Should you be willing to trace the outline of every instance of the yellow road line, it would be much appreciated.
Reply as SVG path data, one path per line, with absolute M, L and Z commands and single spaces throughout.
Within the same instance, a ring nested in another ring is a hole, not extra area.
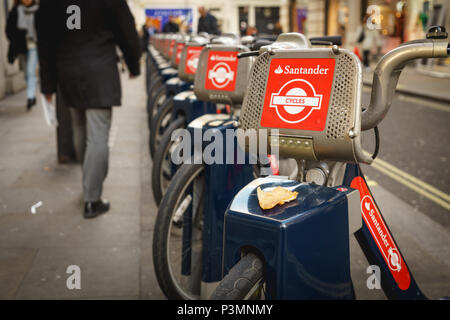
M 450 202 L 450 195 L 447 194 L 430 185 L 415 177 L 409 174 L 382 160 L 378 158 L 374 162 L 384 167 L 389 170 L 391 170 L 397 174 L 417 185 L 427 190 L 432 193 L 448 202 Z
M 437 110 L 446 112 L 450 112 L 450 107 L 442 103 L 438 103 L 430 101 L 427 101 L 423 99 L 414 97 L 411 97 L 400 94 L 398 97 L 399 99 L 404 101 L 416 103 L 420 105 L 421 106 Z
M 372 180 L 369 176 L 365 175 L 365 179 L 366 181 L 368 186 L 370 187 L 374 187 L 378 185 L 378 183 L 374 180 Z
M 427 191 L 424 186 L 446 196 L 444 199 L 449 197 L 449 196 L 422 181 L 421 181 L 414 177 L 387 163 L 380 159 L 376 159 L 372 164 L 372 168 L 373 167 L 388 176 L 407 187 L 416 192 L 420 194 L 439 205 L 448 210 L 450 210 L 450 203 L 440 198 L 431 192 Z
M 449 112 L 450 112 L 450 107 L 443 102 L 442 103 L 438 102 L 430 101 L 424 98 L 416 97 L 409 96 L 404 94 L 398 93 L 397 96 L 398 99 L 403 101 L 410 102 L 414 103 L 420 106 L 440 111 Z M 365 86 L 364 85 L 363 90 L 366 94 L 371 92 L 371 88 Z

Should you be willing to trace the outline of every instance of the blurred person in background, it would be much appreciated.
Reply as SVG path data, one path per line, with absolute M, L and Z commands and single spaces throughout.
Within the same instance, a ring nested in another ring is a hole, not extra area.
M 381 49 L 381 38 L 379 32 L 376 28 L 375 21 L 370 29 L 367 24 L 367 20 L 369 19 L 369 15 L 366 15 L 363 20 L 362 26 L 359 26 L 356 33 L 358 37 L 357 41 L 360 45 L 363 53 L 363 64 L 367 72 L 371 71 L 370 64 L 370 54 L 373 49 L 377 49 L 378 53 Z
M 278 20 L 275 24 L 273 31 L 274 36 L 275 35 L 278 35 L 282 33 L 283 33 L 282 27 L 280 22 Z
M 179 32 L 179 25 L 176 23 L 175 18 L 176 17 L 170 16 L 168 21 L 163 27 L 163 33 L 175 33 Z
M 198 9 L 200 16 L 200 17 L 198 21 L 198 33 L 203 32 L 207 32 L 205 33 L 219 35 L 220 33 L 217 22 L 217 19 L 212 15 L 202 6 Z
M 246 31 L 246 35 L 255 36 L 259 33 L 258 32 L 257 28 L 253 26 L 249 26 Z
M 83 174 L 84 218 L 93 218 L 109 210 L 110 206 L 109 202 L 101 198 L 104 181 L 107 175 L 109 155 L 108 140 L 112 117 L 112 106 L 121 106 L 121 87 L 117 61 L 116 45 L 120 48 L 132 78 L 140 74 L 141 43 L 136 30 L 134 18 L 125 0 L 41 0 L 39 10 L 36 15 L 36 22 L 41 69 L 41 90 L 50 104 L 58 87 L 71 112 L 74 140 L 77 157 L 82 164 Z
M 141 29 L 140 34 L 142 48 L 142 52 L 148 52 L 148 46 L 150 38 L 150 35 L 148 29 L 147 24 L 144 24 Z
M 36 11 L 38 10 L 38 4 L 33 0 L 16 0 L 14 5 L 7 19 L 6 34 L 10 44 L 8 52 L 8 63 L 13 64 L 18 56 L 22 67 L 25 72 L 27 87 L 27 110 L 30 110 L 36 103 L 37 65 L 38 61 L 37 44 L 37 39 L 34 20 Z

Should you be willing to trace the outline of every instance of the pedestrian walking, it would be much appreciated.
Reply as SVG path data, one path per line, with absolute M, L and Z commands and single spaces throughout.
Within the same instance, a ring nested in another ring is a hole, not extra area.
M 282 27 L 280 22 L 278 20 L 275 24 L 274 28 L 272 33 L 275 35 L 281 35 L 279 34 L 283 33 Z
M 163 33 L 175 33 L 179 32 L 179 25 L 176 23 L 175 18 L 176 17 L 170 16 L 168 21 L 163 27 Z
M 10 43 L 8 51 L 8 63 L 13 64 L 18 57 L 22 68 L 25 72 L 27 88 L 27 110 L 30 110 L 36 103 L 37 68 L 38 59 L 37 46 L 37 39 L 34 20 L 36 11 L 38 10 L 38 4 L 33 0 L 16 0 L 7 18 L 6 33 L 8 39 Z
M 198 9 L 200 16 L 200 17 L 198 21 L 198 33 L 203 32 L 205 32 L 211 34 L 219 35 L 220 33 L 217 22 L 217 19 L 212 15 L 202 6 Z
M 370 54 L 373 49 L 377 49 L 379 52 L 381 45 L 381 38 L 379 32 L 376 27 L 376 23 L 372 24 L 371 25 L 370 29 L 367 24 L 367 20 L 370 18 L 367 14 L 363 20 L 363 24 L 358 29 L 356 33 L 358 37 L 357 41 L 361 46 L 363 54 L 363 64 L 366 69 L 366 71 L 370 71 Z
M 109 155 L 108 140 L 112 116 L 112 106 L 119 106 L 121 102 L 121 87 L 117 61 L 116 45 L 120 48 L 132 78 L 140 74 L 141 45 L 135 25 L 134 19 L 125 0 L 104 0 L 100 1 L 84 0 L 41 0 L 40 8 L 36 16 L 36 22 L 41 68 L 41 91 L 50 103 L 57 86 L 68 106 L 72 117 L 75 147 L 78 159 L 82 162 L 83 176 L 84 218 L 92 218 L 109 210 L 110 206 L 109 201 L 101 199 L 103 186 L 108 170 L 108 159 Z

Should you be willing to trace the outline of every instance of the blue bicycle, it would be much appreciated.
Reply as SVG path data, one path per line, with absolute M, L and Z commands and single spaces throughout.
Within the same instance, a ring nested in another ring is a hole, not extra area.
M 236 193 L 256 177 L 271 173 L 266 156 L 262 155 L 260 162 L 250 161 L 250 155 L 242 150 L 237 143 L 236 124 L 241 101 L 247 92 L 248 77 L 254 54 L 244 45 L 209 45 L 201 52 L 199 68 L 196 75 L 194 90 L 197 98 L 205 101 L 224 102 L 232 103 L 232 115 L 222 114 L 207 114 L 193 120 L 188 126 L 190 137 L 203 137 L 205 142 L 195 143 L 191 146 L 194 151 L 194 160 L 189 156 L 187 161 L 176 170 L 160 203 L 154 230 L 153 249 L 155 273 L 161 288 L 169 299 L 205 299 L 209 297 L 221 279 L 223 240 L 224 213 Z M 306 37 L 297 34 L 289 36 L 295 38 L 293 43 L 285 42 L 283 36 L 275 45 L 280 47 L 301 48 L 307 44 Z M 214 152 L 215 161 L 207 161 L 196 164 L 195 160 L 196 150 L 201 155 L 211 150 L 208 142 L 215 142 L 217 148 Z M 170 162 L 170 156 L 178 153 L 176 148 L 168 153 L 169 159 L 167 163 L 169 172 L 174 164 Z M 244 161 L 237 163 L 236 159 L 241 153 Z M 226 90 L 210 90 L 214 85 L 220 89 L 226 88 Z
M 365 109 L 361 109 L 362 74 L 360 62 L 352 52 L 336 47 L 318 49 L 284 50 L 268 46 L 260 51 L 253 68 L 240 119 L 240 127 L 244 129 L 268 130 L 270 147 L 279 149 L 280 154 L 298 159 L 298 180 L 275 177 L 258 178 L 238 192 L 226 212 L 223 237 L 223 251 L 222 280 L 212 295 L 212 299 L 355 299 L 350 269 L 349 238 L 353 233 L 370 263 L 379 266 L 381 273 L 381 285 L 388 299 L 425 299 L 413 276 L 378 207 L 358 163 L 370 164 L 378 153 L 379 143 L 377 126 L 385 117 L 390 107 L 399 76 L 404 66 L 411 60 L 421 58 L 449 57 L 450 48 L 444 27 L 432 27 L 427 34 L 427 39 L 408 42 L 389 52 L 380 60 L 375 70 L 370 105 Z M 376 151 L 371 155 L 362 150 L 361 131 L 375 129 Z M 289 199 L 279 198 L 273 207 L 267 204 L 268 195 L 276 198 L 274 189 L 296 194 Z

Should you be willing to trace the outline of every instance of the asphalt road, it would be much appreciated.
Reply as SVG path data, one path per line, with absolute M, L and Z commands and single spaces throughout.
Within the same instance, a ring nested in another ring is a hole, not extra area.
M 449 174 L 450 156 L 449 140 L 450 134 L 450 105 L 429 100 L 397 94 L 386 117 L 379 126 L 380 134 L 380 150 L 377 162 L 370 166 L 363 165 L 364 172 L 374 184 L 378 184 L 404 201 L 417 210 L 423 213 L 447 229 L 450 227 L 450 214 L 449 210 L 450 198 L 450 178 Z M 373 131 L 363 133 L 363 145 L 366 150 L 372 152 L 374 145 L 374 136 Z M 368 105 L 370 97 L 370 89 L 365 87 L 363 93 L 363 105 Z

